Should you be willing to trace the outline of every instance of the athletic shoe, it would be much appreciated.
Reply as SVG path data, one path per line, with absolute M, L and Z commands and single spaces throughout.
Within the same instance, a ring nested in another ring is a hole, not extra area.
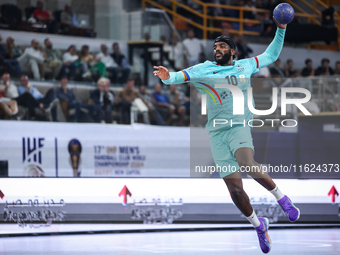
M 263 253 L 269 253 L 269 252 L 271 248 L 271 241 L 267 231 L 269 228 L 269 222 L 267 218 L 258 218 L 260 222 L 260 226 L 256 227 L 255 229 L 257 232 L 258 237 L 260 246 Z
M 283 210 L 286 214 L 288 218 L 291 222 L 294 222 L 298 220 L 300 216 L 300 210 L 296 207 L 294 205 L 291 201 L 287 196 L 284 196 L 283 198 L 277 201 Z

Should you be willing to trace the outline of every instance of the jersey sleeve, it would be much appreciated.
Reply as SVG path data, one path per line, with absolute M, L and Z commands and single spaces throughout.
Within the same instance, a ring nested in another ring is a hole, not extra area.
M 281 52 L 284 42 L 284 38 L 286 29 L 283 29 L 277 28 L 277 30 L 274 38 L 265 51 L 265 52 L 260 55 L 257 56 L 250 59 L 249 58 L 251 68 L 253 69 L 253 73 L 258 72 L 262 67 L 267 66 L 271 64 L 277 60 Z
M 180 71 L 178 72 L 169 72 L 170 76 L 170 78 L 166 80 L 162 80 L 164 84 L 170 85 L 171 84 L 176 84 L 189 82 L 193 79 L 202 77 L 201 76 L 201 71 L 199 71 L 203 68 L 203 64 L 199 64 L 197 65 L 196 65 Z

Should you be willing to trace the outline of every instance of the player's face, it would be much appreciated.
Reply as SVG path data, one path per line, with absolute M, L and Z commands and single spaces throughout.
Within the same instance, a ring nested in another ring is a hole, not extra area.
M 214 45 L 214 51 L 215 61 L 219 64 L 221 65 L 226 64 L 229 62 L 232 55 L 231 49 L 229 45 L 227 43 L 223 42 L 216 42 Z

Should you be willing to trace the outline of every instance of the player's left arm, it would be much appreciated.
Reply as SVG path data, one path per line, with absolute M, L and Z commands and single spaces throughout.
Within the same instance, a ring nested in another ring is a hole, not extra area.
M 284 38 L 286 30 L 287 25 L 283 25 L 278 23 L 273 16 L 273 19 L 277 26 L 278 27 L 275 36 L 273 40 L 267 48 L 265 52 L 258 56 L 254 58 L 256 62 L 256 67 L 257 69 L 261 69 L 262 67 L 267 66 L 271 64 L 277 60 L 281 52 L 284 42 Z

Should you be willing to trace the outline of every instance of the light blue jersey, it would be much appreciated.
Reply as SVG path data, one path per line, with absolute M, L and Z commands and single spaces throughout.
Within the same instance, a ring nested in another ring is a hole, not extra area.
M 230 129 L 231 125 L 234 126 L 238 124 L 245 125 L 253 118 L 253 114 L 249 111 L 248 104 L 247 89 L 251 87 L 250 80 L 251 75 L 259 71 L 259 69 L 272 63 L 277 59 L 282 49 L 284 39 L 285 29 L 278 28 L 274 39 L 263 54 L 252 58 L 235 61 L 229 66 L 221 66 L 215 62 L 207 61 L 201 64 L 196 65 L 179 72 L 170 72 L 170 78 L 162 81 L 166 84 L 174 84 L 186 82 L 192 82 L 201 94 L 206 94 L 207 102 L 207 107 L 208 121 L 205 128 L 210 131 L 217 131 L 225 129 Z M 216 88 L 216 84 L 223 84 L 236 86 L 242 91 L 244 98 L 244 115 L 237 115 L 233 114 L 233 97 L 230 90 L 225 88 Z M 227 124 L 214 125 L 215 119 L 227 120 Z M 253 107 L 255 102 L 252 97 Z

